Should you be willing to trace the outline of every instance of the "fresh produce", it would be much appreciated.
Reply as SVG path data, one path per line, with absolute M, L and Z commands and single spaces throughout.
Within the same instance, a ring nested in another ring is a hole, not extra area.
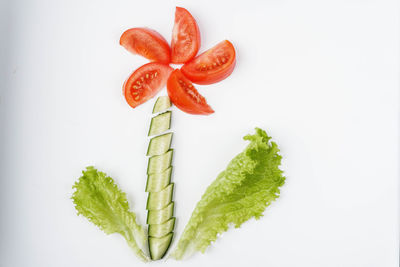
M 199 28 L 195 19 L 186 9 L 180 7 L 176 7 L 175 18 L 171 42 L 171 50 L 163 37 L 155 31 L 147 28 L 133 28 L 128 30 L 123 33 L 120 39 L 120 44 L 134 54 L 139 54 L 151 60 L 162 64 L 151 63 L 154 65 L 147 64 L 137 69 L 125 82 L 123 88 L 125 98 L 129 105 L 133 108 L 146 102 L 157 94 L 165 84 L 165 81 L 171 74 L 172 69 L 168 69 L 166 64 L 172 63 L 179 64 L 184 64 L 181 69 L 181 73 L 174 73 L 175 77 L 171 77 L 171 82 L 168 87 L 168 93 L 172 101 L 178 108 L 187 113 L 199 115 L 207 115 L 214 112 L 208 105 L 204 97 L 200 95 L 191 82 L 199 84 L 210 84 L 218 82 L 226 78 L 233 72 L 236 61 L 236 54 L 232 43 L 226 40 L 221 42 L 212 48 L 195 57 L 199 50 L 201 41 Z M 161 75 L 158 80 L 152 82 L 152 75 L 156 67 Z M 185 83 L 175 84 L 175 80 L 178 75 Z
M 171 163 L 173 152 L 170 148 L 173 133 L 165 133 L 170 127 L 171 111 L 166 111 L 171 105 L 171 101 L 180 109 L 190 114 L 207 115 L 214 112 L 205 99 L 194 87 L 191 81 L 177 69 L 171 75 L 172 69 L 168 65 L 171 61 L 176 64 L 185 63 L 193 59 L 196 55 L 200 47 L 200 32 L 196 20 L 185 8 L 176 7 L 175 18 L 170 49 L 164 38 L 154 30 L 143 28 L 133 28 L 124 32 L 120 39 L 120 44 L 134 54 L 139 54 L 150 60 L 156 62 L 146 64 L 133 72 L 123 85 L 123 90 L 126 101 L 133 108 L 146 102 L 157 94 L 168 81 L 167 91 L 170 98 L 166 97 L 158 98 L 153 109 L 153 113 L 160 113 L 152 118 L 148 136 L 154 136 L 150 141 L 147 153 L 149 157 L 147 172 L 148 176 L 146 190 L 149 194 L 147 203 L 149 232 L 148 244 L 151 259 L 156 260 L 161 259 L 165 254 L 172 240 L 174 224 L 172 194 L 174 184 L 170 183 L 172 170 Z M 210 74 L 209 79 L 201 78 L 200 82 L 210 83 L 224 79 L 234 70 L 235 53 L 232 43 L 225 41 L 196 58 L 193 63 L 189 63 L 187 68 L 190 74 L 191 66 L 205 64 L 212 66 L 213 71 L 207 70 Z M 212 60 L 216 60 L 218 66 L 214 67 Z M 201 69 L 203 77 L 205 72 Z M 205 54 L 209 56 L 201 56 Z
M 173 217 L 174 205 L 172 198 L 174 185 L 171 181 L 172 168 L 171 164 L 173 152 L 171 145 L 172 137 L 173 133 L 167 131 L 170 127 L 171 111 L 167 111 L 171 106 L 168 96 L 162 96 L 157 99 L 153 109 L 153 113 L 160 113 L 152 118 L 149 131 L 149 136 L 153 136 L 149 143 L 147 154 L 149 157 L 147 173 L 148 177 L 146 187 L 146 192 L 148 192 L 147 210 L 148 210 L 147 216 L 148 232 L 148 241 L 150 257 L 153 260 L 159 260 L 164 256 L 168 249 L 172 240 L 175 218 Z
M 129 105 L 133 108 L 145 102 L 149 99 L 155 96 L 165 85 L 169 76 L 173 69 L 167 65 L 155 62 L 146 64 L 139 68 L 131 74 L 129 78 L 125 82 L 123 88 L 123 92 L 126 100 Z
M 72 196 L 72 199 L 78 214 L 82 215 L 98 227 L 107 234 L 117 233 L 123 236 L 136 255 L 143 261 L 148 261 L 149 259 L 142 249 L 146 241 L 146 234 L 144 229 L 136 221 L 136 217 L 135 213 L 131 212 L 129 206 L 125 193 L 120 190 L 112 178 L 107 176 L 105 173 L 97 171 L 94 167 L 87 167 L 86 171 L 81 172 L 84 173 L 73 186 L 75 190 Z
M 189 62 L 184 65 L 181 69 L 182 73 L 190 80 L 194 83 L 198 84 L 202 84 L 206 85 L 218 82 L 226 78 L 233 72 L 236 62 L 236 53 L 234 48 L 231 42 L 226 40 L 219 43 L 215 46 L 199 55 Z
M 200 36 L 200 32 L 196 21 L 190 13 L 185 9 L 180 7 L 176 7 L 175 17 L 175 21 L 172 34 L 171 47 L 171 62 L 175 64 L 181 64 L 185 63 L 193 58 L 197 53 L 200 47 L 201 40 Z
M 218 175 L 217 179 L 209 186 L 199 202 L 197 204 L 177 246 L 172 255 L 175 259 L 180 259 L 197 251 L 204 252 L 209 245 L 223 232 L 227 231 L 232 223 L 237 229 L 246 221 L 253 217 L 258 220 L 263 214 L 267 206 L 279 196 L 280 191 L 279 187 L 283 185 L 285 181 L 283 173 L 279 168 L 281 162 L 281 158 L 277 144 L 270 141 L 271 138 L 262 130 L 256 127 L 256 134 L 244 136 L 244 139 L 250 141 L 246 149 L 235 157 L 228 165 L 226 169 Z
M 280 194 L 280 188 L 285 182 L 285 178 L 279 167 L 281 163 L 281 158 L 277 144 L 270 141 L 270 137 L 262 129 L 256 128 L 256 134 L 244 136 L 244 139 L 250 141 L 246 149 L 235 157 L 228 165 L 226 169 L 218 175 L 217 179 L 209 186 L 196 206 L 188 223 L 171 257 L 179 260 L 198 251 L 204 252 L 208 246 L 232 225 L 238 228 L 245 222 L 251 218 L 259 219 L 265 210 Z M 111 178 L 91 167 L 88 168 L 74 185 L 75 191 L 72 197 L 77 211 L 96 225 L 107 234 L 118 233 L 125 237 L 127 241 L 138 257 L 145 261 L 149 258 L 140 247 L 145 243 L 146 237 L 143 228 L 137 223 L 135 214 L 130 211 L 125 194 L 119 190 L 117 186 Z M 174 203 L 172 201 L 173 183 L 170 182 L 171 174 L 170 157 L 168 159 L 160 161 L 150 168 L 146 190 L 149 194 L 147 208 L 148 212 L 147 221 L 149 225 L 148 232 L 148 241 L 151 259 L 161 259 L 171 244 L 175 222 L 173 215 Z M 164 170 L 158 173 L 154 170 Z
M 120 38 L 120 44 L 130 52 L 134 54 L 138 54 L 152 61 L 166 64 L 170 64 L 170 48 L 166 40 L 157 32 L 151 29 L 145 28 L 133 28 L 124 32 Z
M 206 115 L 214 113 L 213 109 L 208 105 L 205 98 L 201 96 L 190 81 L 182 74 L 180 70 L 177 69 L 172 72 L 167 82 L 167 88 L 168 94 L 171 100 L 178 108 L 187 113 L 192 114 L 199 114 Z
M 153 30 L 145 28 L 132 28 L 123 33 L 120 39 L 120 44 L 132 53 L 141 55 L 153 62 L 144 65 L 133 72 L 123 85 L 124 96 L 129 105 L 134 108 L 152 98 L 167 84 L 168 96 L 159 97 L 155 103 L 148 134 L 151 138 L 147 150 L 148 161 L 146 191 L 148 195 L 146 208 L 148 229 L 147 234 L 143 227 L 136 221 L 136 214 L 130 211 L 126 195 L 118 187 L 112 178 L 92 167 L 88 167 L 73 187 L 75 190 L 72 197 L 77 212 L 96 225 L 107 234 L 118 233 L 124 237 L 137 256 L 144 261 L 161 259 L 165 256 L 172 242 L 175 224 L 173 195 L 174 185 L 171 181 L 173 152 L 171 145 L 173 134 L 170 130 L 172 113 L 170 109 L 173 103 L 182 111 L 192 114 L 207 115 L 214 112 L 205 99 L 191 83 L 204 84 L 217 83 L 230 75 L 235 67 L 236 53 L 232 44 L 226 40 L 195 57 L 200 47 L 200 34 L 196 21 L 186 9 L 177 7 L 171 45 L 171 52 L 168 44 L 163 37 Z M 245 150 L 234 158 L 227 167 L 208 188 L 197 205 L 172 255 L 175 259 L 181 259 L 197 251 L 204 252 L 211 243 L 232 224 L 237 228 L 243 223 L 253 217 L 259 219 L 267 207 L 278 197 L 285 178 L 279 168 L 281 161 L 278 147 L 263 130 L 256 128 L 256 134 L 243 137 L 250 142 Z M 186 63 L 181 69 L 174 70 L 167 64 L 171 63 Z

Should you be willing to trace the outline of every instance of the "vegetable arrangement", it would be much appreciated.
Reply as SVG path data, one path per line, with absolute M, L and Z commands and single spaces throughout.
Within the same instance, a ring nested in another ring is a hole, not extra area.
M 270 141 L 271 138 L 262 130 L 256 127 L 256 134 L 244 136 L 244 139 L 251 142 L 244 151 L 231 160 L 226 169 L 220 173 L 214 182 L 209 186 L 199 202 L 197 204 L 172 256 L 177 259 L 182 259 L 183 256 L 198 251 L 204 252 L 211 243 L 217 239 L 218 235 L 228 230 L 229 225 L 233 224 L 237 229 L 243 223 L 253 217 L 258 219 L 262 216 L 264 211 L 279 195 L 280 191 L 279 187 L 283 185 L 285 180 L 282 172 L 279 168 L 281 161 L 281 156 L 278 154 L 279 150 L 276 143 Z
M 146 235 L 143 227 L 136 222 L 136 217 L 135 213 L 131 212 L 129 206 L 125 193 L 120 190 L 111 177 L 106 176 L 106 174 L 98 171 L 93 167 L 87 167 L 86 171 L 82 171 L 83 174 L 73 186 L 75 190 L 72 197 L 77 212 L 85 217 L 107 234 L 117 233 L 123 236 L 136 255 L 143 261 L 147 261 L 148 258 L 141 248 L 145 244 Z
M 257 127 L 255 135 L 245 135 L 244 139 L 250 142 L 246 149 L 231 160 L 226 169 L 220 173 L 214 182 L 209 186 L 196 206 L 175 249 L 172 253 L 172 257 L 179 260 L 198 251 L 204 252 L 211 243 L 216 240 L 219 234 L 228 230 L 232 223 L 237 229 L 246 221 L 252 218 L 259 219 L 267 207 L 279 196 L 280 188 L 285 182 L 285 178 L 279 167 L 281 163 L 281 158 L 277 144 L 270 141 L 270 137 L 262 130 Z M 89 166 L 73 187 L 76 189 L 72 198 L 78 213 L 86 217 L 107 234 L 118 233 L 123 235 L 137 256 L 143 260 L 148 260 L 144 251 L 139 249 L 139 245 L 146 242 L 142 227 L 135 220 L 135 214 L 130 212 L 125 196 L 110 177 L 106 177 L 104 173 L 100 172 Z M 166 228 L 173 223 L 167 223 Z M 148 232 L 153 231 L 150 227 Z
M 168 96 L 158 97 L 154 105 L 149 132 L 150 139 L 147 152 L 148 159 L 146 192 L 148 192 L 147 208 L 147 232 L 136 220 L 136 215 L 130 210 L 125 193 L 120 190 L 112 178 L 92 167 L 88 167 L 73 187 L 75 190 L 72 197 L 77 213 L 84 216 L 107 234 L 118 233 L 122 235 L 137 256 L 143 261 L 158 260 L 165 256 L 172 242 L 175 222 L 174 212 L 173 191 L 174 185 L 171 181 L 172 168 L 171 164 L 173 153 L 171 146 L 173 133 L 169 131 L 172 113 L 170 109 L 173 104 L 184 112 L 199 115 L 208 115 L 214 112 L 205 99 L 196 89 L 193 84 L 212 84 L 223 80 L 233 72 L 236 62 L 236 53 L 232 44 L 226 40 L 197 56 L 200 46 L 200 32 L 195 19 L 186 9 L 177 6 L 170 49 L 166 40 L 156 31 L 146 28 L 133 28 L 123 32 L 119 43 L 130 52 L 144 57 L 152 61 L 136 69 L 123 84 L 123 92 L 127 102 L 133 109 L 152 98 L 167 84 Z M 268 205 L 279 196 L 280 188 L 284 183 L 285 179 L 280 169 L 281 157 L 277 146 L 263 130 L 256 128 L 256 134 L 243 137 L 250 142 L 246 149 L 232 160 L 227 167 L 208 188 L 195 208 L 181 238 L 171 256 L 178 260 L 197 251 L 204 252 L 220 233 L 227 231 L 232 223 L 237 229 L 243 223 L 253 217 L 259 219 Z M 168 63 L 185 64 L 179 69 L 172 70 Z
M 133 28 L 124 32 L 120 39 L 120 44 L 131 53 L 140 55 L 153 62 L 144 65 L 133 72 L 124 84 L 123 89 L 125 98 L 128 104 L 134 108 L 153 97 L 167 84 L 167 92 L 173 104 L 183 111 L 191 114 L 206 115 L 214 112 L 205 99 L 196 89 L 193 84 L 211 84 L 221 81 L 226 78 L 233 72 L 236 62 L 236 54 L 233 44 L 226 40 L 197 56 L 200 46 L 200 31 L 194 18 L 185 8 L 176 7 L 175 18 L 170 49 L 168 43 L 160 34 L 153 30 L 145 28 Z M 168 63 L 184 64 L 181 69 L 173 70 Z
M 149 251 L 151 259 L 156 260 L 161 259 L 167 251 L 172 240 L 175 221 L 173 216 L 174 204 L 172 197 L 174 184 L 170 182 L 171 178 L 172 168 L 171 164 L 173 152 L 170 148 L 173 133 L 165 133 L 170 127 L 171 115 L 171 111 L 165 111 L 171 107 L 169 96 L 158 97 L 153 109 L 153 114 L 162 112 L 152 118 L 149 131 L 149 136 L 157 135 L 150 140 L 147 153 L 150 157 L 148 162 L 146 192 L 148 192 L 147 210 L 148 238 Z
M 163 112 L 152 118 L 148 136 L 154 136 L 150 141 L 147 155 L 149 159 L 147 172 L 148 176 L 146 191 L 148 195 L 147 207 L 148 241 L 149 253 L 152 260 L 161 259 L 167 251 L 172 240 L 175 218 L 173 217 L 174 203 L 172 199 L 174 185 L 171 181 L 172 168 L 171 163 L 173 152 L 170 148 L 172 133 L 164 133 L 169 129 L 172 111 L 166 111 L 170 106 L 170 101 L 181 110 L 190 114 L 205 115 L 211 114 L 215 111 L 207 104 L 206 100 L 195 88 L 192 82 L 203 84 L 210 84 L 223 80 L 231 74 L 235 65 L 235 51 L 233 45 L 228 41 L 224 41 L 196 57 L 200 47 L 200 32 L 196 20 L 185 8 L 176 7 L 175 18 L 170 49 L 168 43 L 160 34 L 153 30 L 145 28 L 133 28 L 124 32 L 120 39 L 120 44 L 130 52 L 134 54 L 138 54 L 153 62 L 144 65 L 133 72 L 125 82 L 123 88 L 125 98 L 128 104 L 134 108 L 152 98 L 166 85 L 169 97 L 158 98 L 152 113 Z M 181 69 L 172 69 L 168 63 L 184 64 Z M 158 186 L 148 186 L 155 184 Z M 162 103 L 166 105 L 161 107 Z

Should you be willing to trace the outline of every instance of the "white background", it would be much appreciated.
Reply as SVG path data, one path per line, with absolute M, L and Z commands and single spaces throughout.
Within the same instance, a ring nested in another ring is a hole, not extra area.
M 190 116 L 174 108 L 173 114 L 176 215 L 178 219 L 175 244 L 195 205 L 206 188 L 233 157 L 247 145 L 241 138 L 256 126 L 266 129 L 280 147 L 284 158 L 283 167 L 287 179 L 280 198 L 269 207 L 260 222 L 252 220 L 237 229 L 225 233 L 204 255 L 198 254 L 181 263 L 171 260 L 153 266 L 305 266 L 398 267 L 399 225 L 399 6 L 396 1 L 368 0 L 301 1 L 297 0 L 239 1 L 135 1 L 11 0 L 1 2 L 0 122 L 1 128 L 0 204 L 1 210 L 0 267 L 93 266 L 143 266 L 118 235 L 107 236 L 83 218 L 76 216 L 71 200 L 72 186 L 85 166 L 93 165 L 112 176 L 127 195 L 142 224 L 145 220 L 145 184 L 147 133 L 153 100 L 133 110 L 126 104 L 121 92 L 122 83 L 129 73 L 147 61 L 126 51 L 117 44 L 121 33 L 130 27 L 145 26 L 158 30 L 169 42 L 173 23 L 175 5 L 185 6 L 198 21 L 202 37 L 202 51 L 225 39 L 232 40 L 237 50 L 237 67 L 229 78 L 217 84 L 197 87 L 216 112 L 208 117 Z

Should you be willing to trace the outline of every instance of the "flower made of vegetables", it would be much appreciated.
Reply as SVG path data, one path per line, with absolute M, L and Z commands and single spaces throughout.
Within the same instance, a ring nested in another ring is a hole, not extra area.
M 183 111 L 192 114 L 198 114 L 207 115 L 215 112 L 207 103 L 206 99 L 196 90 L 192 83 L 205 85 L 218 82 L 228 77 L 234 70 L 236 59 L 235 49 L 230 41 L 224 40 L 208 50 L 197 56 L 201 41 L 199 28 L 193 16 L 184 8 L 176 7 L 175 18 L 170 47 L 166 40 L 156 31 L 146 28 L 133 28 L 124 32 L 120 39 L 120 44 L 133 54 L 138 54 L 152 61 L 135 70 L 128 78 L 123 85 L 123 93 L 128 104 L 134 108 L 152 98 L 166 85 L 168 94 L 173 104 Z M 174 69 L 169 66 L 170 63 L 184 65 L 179 69 Z
M 130 209 L 127 196 L 117 185 L 112 178 L 92 167 L 87 167 L 83 174 L 73 186 L 75 190 L 72 197 L 76 210 L 97 226 L 107 234 L 117 233 L 123 236 L 136 255 L 145 262 L 164 258 L 171 246 L 175 230 L 175 224 L 173 192 L 175 183 L 172 177 L 172 158 L 176 150 L 171 147 L 173 133 L 170 129 L 171 123 L 171 101 L 180 109 L 191 114 L 212 114 L 213 110 L 192 84 L 211 84 L 223 80 L 231 74 L 235 66 L 235 50 L 232 44 L 226 40 L 197 56 L 200 46 L 200 34 L 196 21 L 186 9 L 177 7 L 171 43 L 171 48 L 162 36 L 153 30 L 145 28 L 132 28 L 123 33 L 119 43 L 132 53 L 141 55 L 152 61 L 134 71 L 124 83 L 124 95 L 129 105 L 134 108 L 155 96 L 167 84 L 168 96 L 159 96 L 154 104 L 148 135 L 150 139 L 146 155 L 148 157 L 146 186 L 147 198 L 146 207 L 147 213 L 146 228 L 138 222 L 136 214 Z M 267 207 L 279 196 L 280 188 L 286 180 L 280 168 L 281 158 L 278 147 L 263 130 L 256 128 L 256 134 L 243 137 L 251 143 L 235 157 L 207 189 L 196 206 L 175 248 L 169 255 L 173 258 L 179 260 L 198 251 L 204 252 L 216 239 L 232 225 L 238 228 L 246 221 L 252 218 L 259 219 Z M 183 64 L 182 68 L 173 70 L 168 64 Z

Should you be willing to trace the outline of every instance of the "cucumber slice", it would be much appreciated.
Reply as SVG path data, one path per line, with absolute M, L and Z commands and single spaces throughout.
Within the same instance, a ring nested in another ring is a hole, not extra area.
M 162 224 L 157 224 L 149 225 L 148 232 L 149 236 L 154 237 L 160 237 L 164 236 L 169 233 L 173 231 L 175 223 L 175 217 L 173 217 L 170 219 Z
M 170 129 L 171 115 L 171 111 L 167 111 L 167 112 L 162 113 L 152 118 L 148 135 L 151 136 L 160 134 Z
M 174 207 L 174 202 L 171 202 L 169 205 L 164 208 L 160 210 L 149 210 L 147 214 L 147 224 L 151 224 L 150 225 L 154 224 L 158 225 L 163 223 L 170 219 L 173 215 Z
M 157 113 L 162 112 L 166 110 L 171 107 L 171 102 L 169 97 L 167 96 L 160 96 L 162 97 L 158 97 L 154 105 L 152 113 L 154 114 Z
M 147 205 L 146 209 L 149 210 L 159 210 L 167 206 L 172 200 L 173 191 L 174 183 L 171 183 L 165 188 L 161 191 L 157 192 L 150 192 L 148 195 Z
M 150 256 L 152 260 L 158 260 L 162 258 L 166 253 L 171 243 L 172 239 L 173 233 L 170 233 L 160 238 L 154 237 L 149 237 L 149 246 Z
M 158 173 L 162 172 L 171 166 L 172 157 L 173 153 L 173 151 L 172 149 L 168 151 L 168 152 L 161 155 L 153 156 L 149 158 L 147 173 L 148 174 Z
M 160 135 L 152 138 L 149 143 L 147 154 L 147 156 L 161 155 L 168 151 L 170 148 L 171 143 L 173 134 L 171 133 L 165 133 L 167 134 Z
M 146 187 L 146 192 L 158 192 L 165 188 L 170 182 L 171 178 L 172 170 L 172 166 L 160 173 L 155 173 L 148 175 L 148 177 Z

